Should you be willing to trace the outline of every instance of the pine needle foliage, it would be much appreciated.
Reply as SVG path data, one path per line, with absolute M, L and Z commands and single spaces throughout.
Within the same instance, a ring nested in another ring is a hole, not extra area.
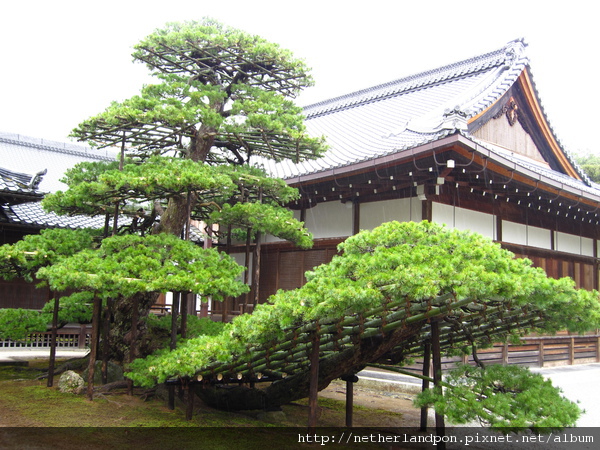
M 238 316 L 219 336 L 191 339 L 172 351 L 166 350 L 132 362 L 128 376 L 141 385 L 150 386 L 172 377 L 193 377 L 201 374 L 206 380 L 218 373 L 234 378 L 238 373 L 250 374 L 262 367 L 288 375 L 308 370 L 306 344 L 316 332 L 321 336 L 321 346 L 327 356 L 354 346 L 363 339 L 378 339 L 383 343 L 393 330 L 420 323 L 411 339 L 401 339 L 397 348 L 405 357 L 418 356 L 429 333 L 428 320 L 435 319 L 445 323 L 449 337 L 441 343 L 445 351 L 462 348 L 467 341 L 479 345 L 538 330 L 570 329 L 580 331 L 597 327 L 600 323 L 600 309 L 597 293 L 575 289 L 571 281 L 549 279 L 541 269 L 534 268 L 529 260 L 519 259 L 490 240 L 474 233 L 448 229 L 439 224 L 389 222 L 371 231 L 364 231 L 349 238 L 339 246 L 340 255 L 306 275 L 308 282 L 302 287 L 292 291 L 280 291 L 249 315 Z M 376 361 L 364 360 L 356 363 L 360 366 Z
M 436 412 L 445 416 L 452 424 L 463 424 L 478 422 L 484 426 L 507 433 L 531 430 L 545 433 L 575 426 L 577 420 L 582 412 L 578 405 L 561 395 L 561 390 L 541 375 L 533 373 L 528 368 L 516 366 L 491 365 L 485 368 L 461 365 L 447 374 L 443 391 L 441 387 L 427 390 L 421 393 L 415 401 L 415 406 L 420 407 L 427 405 L 434 407 Z

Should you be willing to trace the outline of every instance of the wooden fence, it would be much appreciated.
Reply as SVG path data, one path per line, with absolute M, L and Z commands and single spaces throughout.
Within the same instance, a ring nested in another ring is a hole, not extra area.
M 57 348 L 85 348 L 90 346 L 91 330 L 89 326 L 83 325 L 77 326 L 65 327 L 57 331 Z M 51 343 L 51 332 L 44 332 L 42 333 L 33 333 L 27 336 L 27 338 L 22 340 L 0 340 L 0 348 L 49 348 Z
M 559 334 L 555 336 L 533 336 L 522 338 L 522 343 L 518 345 L 504 344 L 497 344 L 490 348 L 478 350 L 478 358 L 486 364 L 514 364 L 532 367 L 549 367 L 553 366 L 583 364 L 600 362 L 600 334 L 574 335 Z M 57 348 L 85 348 L 90 346 L 91 332 L 89 326 L 82 325 L 62 328 L 57 334 Z M 15 341 L 9 340 L 0 340 L 0 348 L 50 348 L 51 332 L 29 334 L 27 339 Z M 471 354 L 463 357 L 447 357 L 443 359 L 443 366 L 445 370 L 455 367 L 458 362 L 474 364 Z M 419 370 L 423 362 L 417 359 L 410 369 Z
M 476 351 L 478 358 L 485 364 L 511 364 L 532 367 L 546 367 L 593 363 L 600 362 L 600 334 L 574 335 L 559 334 L 554 336 L 531 336 L 522 338 L 521 344 L 517 345 L 499 343 L 490 348 Z M 443 370 L 448 370 L 453 368 L 460 362 L 467 364 L 475 364 L 472 355 L 448 357 L 443 358 L 442 363 Z M 418 359 L 407 369 L 420 371 L 422 366 L 422 360 Z

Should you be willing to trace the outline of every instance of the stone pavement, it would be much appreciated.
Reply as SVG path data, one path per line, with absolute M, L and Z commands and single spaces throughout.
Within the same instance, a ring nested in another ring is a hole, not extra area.
M 0 348 L 0 363 L 5 363 L 19 361 L 26 361 L 32 359 L 42 358 L 49 359 L 50 353 L 50 348 Z M 72 348 L 63 349 L 61 348 L 56 350 L 56 358 L 73 358 L 83 356 L 90 350 L 86 349 Z

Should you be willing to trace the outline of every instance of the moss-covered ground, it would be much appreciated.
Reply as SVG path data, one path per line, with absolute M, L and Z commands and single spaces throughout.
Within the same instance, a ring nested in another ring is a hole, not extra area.
M 124 389 L 105 394 L 98 394 L 91 402 L 83 395 L 64 394 L 57 389 L 58 379 L 52 388 L 46 387 L 46 381 L 38 378 L 47 362 L 37 360 L 26 366 L 0 365 L 0 448 L 58 448 L 63 449 L 142 448 L 159 448 L 264 449 L 266 444 L 274 448 L 307 448 L 307 433 L 308 403 L 304 400 L 284 406 L 281 412 L 272 413 L 252 412 L 227 412 L 210 408 L 196 400 L 192 421 L 186 420 L 182 405 L 172 410 L 168 409 L 164 400 L 155 397 L 144 400 L 141 390 L 136 390 L 133 396 L 128 396 Z M 406 426 L 401 413 L 380 408 L 375 401 L 372 407 L 356 404 L 354 408 L 354 426 L 380 428 Z M 334 391 L 330 397 L 319 398 L 319 412 L 318 427 L 331 435 L 334 426 L 338 436 L 344 430 L 345 416 L 345 404 Z M 376 446 L 370 447 L 363 444 L 343 448 L 381 448 Z

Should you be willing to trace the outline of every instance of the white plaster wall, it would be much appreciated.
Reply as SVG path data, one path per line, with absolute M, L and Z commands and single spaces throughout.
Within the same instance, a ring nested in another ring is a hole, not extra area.
M 386 222 L 395 221 L 403 222 L 414 221 L 422 221 L 422 201 L 416 198 L 407 198 L 405 199 L 397 199 L 360 204 L 360 217 L 359 228 L 362 230 L 370 230 Z
M 580 237 L 575 235 L 559 232 L 555 232 L 555 247 L 557 251 L 579 254 L 580 252 Z
M 348 202 L 344 204 L 339 201 L 318 203 L 315 207 L 306 210 L 305 215 L 305 225 L 313 235 L 315 239 L 323 238 L 342 237 L 352 236 L 352 225 L 353 221 L 352 204 Z
M 526 225 L 508 221 L 502 220 L 502 241 L 515 244 L 522 245 L 527 245 L 528 240 L 527 229 Z
M 527 226 L 527 243 L 526 245 L 539 248 L 548 249 L 552 249 L 552 234 L 551 230 L 546 229 L 532 226 Z
M 585 256 L 589 256 L 592 257 L 594 256 L 594 240 L 590 238 L 581 237 L 581 254 Z
M 432 218 L 433 222 L 442 223 L 449 227 L 464 230 L 469 230 L 490 238 L 496 239 L 496 217 L 493 215 L 454 206 L 433 202 L 432 205 Z
M 526 225 L 508 221 L 502 221 L 502 240 L 505 242 L 529 246 L 546 249 L 552 249 L 552 244 L 551 240 L 552 238 L 551 230 Z
M 583 238 L 577 235 L 570 234 L 559 232 L 555 232 L 555 248 L 559 251 L 589 256 L 593 256 L 593 240 L 588 238 Z

